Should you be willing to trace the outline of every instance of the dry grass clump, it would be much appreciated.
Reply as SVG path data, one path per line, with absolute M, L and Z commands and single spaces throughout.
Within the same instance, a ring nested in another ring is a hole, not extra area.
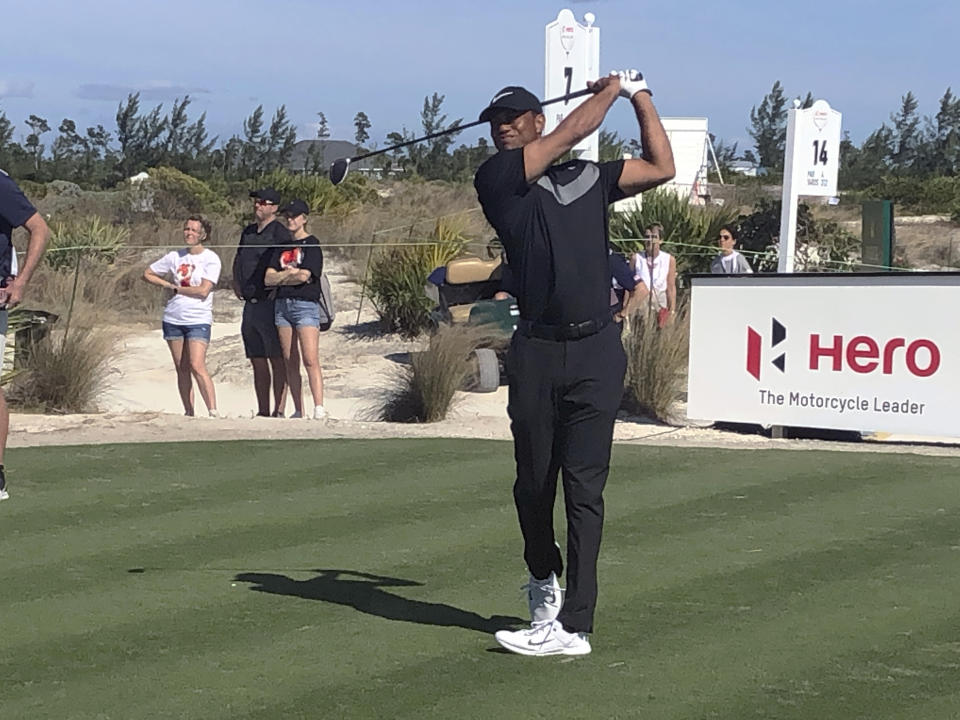
M 95 410 L 94 402 L 104 384 L 114 345 L 113 336 L 105 331 L 74 325 L 66 336 L 60 332 L 37 343 L 27 355 L 25 368 L 12 381 L 8 394 L 11 404 L 21 407 L 56 413 L 75 413 Z
M 689 315 L 687 303 L 681 303 L 671 323 L 661 329 L 657 328 L 656 313 L 642 310 L 631 318 L 630 325 L 623 338 L 628 360 L 625 383 L 628 403 L 638 412 L 669 424 L 676 424 L 680 419 L 677 415 L 676 405 L 685 392 L 689 349 Z
M 436 422 L 444 419 L 453 406 L 456 392 L 464 387 L 473 371 L 471 360 L 473 352 L 478 346 L 489 346 L 489 338 L 481 331 L 475 328 L 459 326 L 441 327 L 431 338 L 423 351 L 412 355 L 410 364 L 400 367 L 367 415 L 370 419 L 389 422 L 425 423 Z

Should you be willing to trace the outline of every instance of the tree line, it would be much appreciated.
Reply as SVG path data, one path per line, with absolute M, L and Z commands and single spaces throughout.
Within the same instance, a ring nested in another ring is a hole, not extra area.
M 289 167 L 297 137 L 284 104 L 277 108 L 269 119 L 261 104 L 242 122 L 242 132 L 222 141 L 208 134 L 205 112 L 192 119 L 189 114 L 191 97 L 177 98 L 166 113 L 162 104 L 144 110 L 137 92 L 119 104 L 112 130 L 100 124 L 82 130 L 70 118 L 63 118 L 54 135 L 48 119 L 31 114 L 25 122 L 28 131 L 21 143 L 14 142 L 14 125 L 0 108 L 0 166 L 18 178 L 42 182 L 62 178 L 89 188 L 106 188 L 148 167 L 169 166 L 203 179 L 244 180 Z M 902 97 L 900 107 L 858 146 L 845 134 L 841 147 L 840 184 L 845 189 L 862 189 L 890 176 L 922 178 L 960 175 L 960 99 L 947 88 L 934 115 L 920 117 L 918 99 L 909 91 Z M 454 147 L 457 131 L 447 135 L 391 152 L 382 158 L 381 169 L 388 174 L 447 180 L 466 180 L 493 149 L 483 137 L 475 145 Z M 782 172 L 789 100 L 779 80 L 749 113 L 752 148 L 739 151 L 738 146 L 713 137 L 718 163 L 726 170 L 737 160 L 752 162 L 774 174 Z M 444 95 L 434 93 L 424 99 L 419 119 L 423 135 L 458 128 L 463 118 L 450 120 L 443 111 Z M 325 144 L 331 137 L 325 113 L 318 111 L 315 142 L 311 144 L 302 169 L 316 174 L 326 172 Z M 600 159 L 619 158 L 624 151 L 640 154 L 638 141 L 620 139 L 615 132 L 600 131 Z M 372 122 L 362 110 L 352 118 L 356 148 L 375 149 L 377 144 L 369 145 Z M 422 133 L 402 128 L 385 135 L 391 145 L 402 143 Z M 810 91 L 800 102 L 806 108 L 814 101 Z
M 960 175 L 960 100 L 948 87 L 940 99 L 936 114 L 922 117 L 918 113 L 919 102 L 911 90 L 902 96 L 899 108 L 857 147 L 846 132 L 841 143 L 840 186 L 845 189 L 862 189 L 892 176 L 917 179 Z M 788 100 L 781 83 L 777 80 L 759 104 L 751 107 L 749 132 L 755 146 L 738 154 L 737 145 L 714 139 L 715 150 L 722 168 L 738 160 L 751 162 L 774 173 L 782 173 L 786 139 Z M 801 101 L 801 108 L 809 107 L 813 102 L 813 95 L 809 91 Z

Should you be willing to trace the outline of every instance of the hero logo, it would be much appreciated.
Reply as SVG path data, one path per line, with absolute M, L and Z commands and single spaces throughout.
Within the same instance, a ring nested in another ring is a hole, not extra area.
M 746 362 L 747 370 L 756 380 L 760 381 L 760 367 L 762 351 L 762 337 L 754 328 L 747 326 L 747 357 Z M 786 327 L 772 317 L 771 345 L 773 349 L 786 339 Z M 784 352 L 771 361 L 781 372 L 785 372 L 786 353 Z
M 901 337 L 892 338 L 883 343 L 867 335 L 858 335 L 846 341 L 843 335 L 823 336 L 818 333 L 810 333 L 809 338 L 809 355 L 808 370 L 813 371 L 827 369 L 837 372 L 848 370 L 861 374 L 873 373 L 878 370 L 884 375 L 892 375 L 899 367 L 917 377 L 930 377 L 937 372 L 941 364 L 941 351 L 934 341 L 922 338 L 909 341 Z M 762 336 L 748 325 L 746 368 L 749 374 L 759 381 L 762 355 Z M 786 339 L 786 328 L 774 318 L 772 322 L 771 348 L 774 348 Z M 782 352 L 770 362 L 781 371 L 785 372 L 786 353 Z

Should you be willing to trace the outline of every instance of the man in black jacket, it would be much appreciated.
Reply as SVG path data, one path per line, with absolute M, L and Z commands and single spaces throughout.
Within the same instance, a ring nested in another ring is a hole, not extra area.
M 254 375 L 254 384 L 259 416 L 270 416 L 270 388 L 272 384 L 276 404 L 272 416 L 282 417 L 286 398 L 286 375 L 284 361 L 274 319 L 274 301 L 264 284 L 265 273 L 274 247 L 289 244 L 291 240 L 290 231 L 276 218 L 281 197 L 275 189 L 268 187 L 251 192 L 250 196 L 254 201 L 255 222 L 243 229 L 233 268 L 233 286 L 237 297 L 245 301 L 241 329 L 246 357 L 250 359 Z

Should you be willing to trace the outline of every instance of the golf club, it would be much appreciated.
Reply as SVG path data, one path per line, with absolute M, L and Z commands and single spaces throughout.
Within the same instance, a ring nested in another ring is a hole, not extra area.
M 389 152 L 411 145 L 487 123 L 487 120 L 478 120 L 467 124 L 456 126 L 388 147 L 366 153 L 349 158 L 339 159 L 332 163 L 329 173 L 329 178 L 334 185 L 340 184 L 346 177 L 351 163 L 381 154 Z M 541 106 L 545 106 L 580 97 L 594 93 L 592 89 L 585 89 L 541 102 Z

